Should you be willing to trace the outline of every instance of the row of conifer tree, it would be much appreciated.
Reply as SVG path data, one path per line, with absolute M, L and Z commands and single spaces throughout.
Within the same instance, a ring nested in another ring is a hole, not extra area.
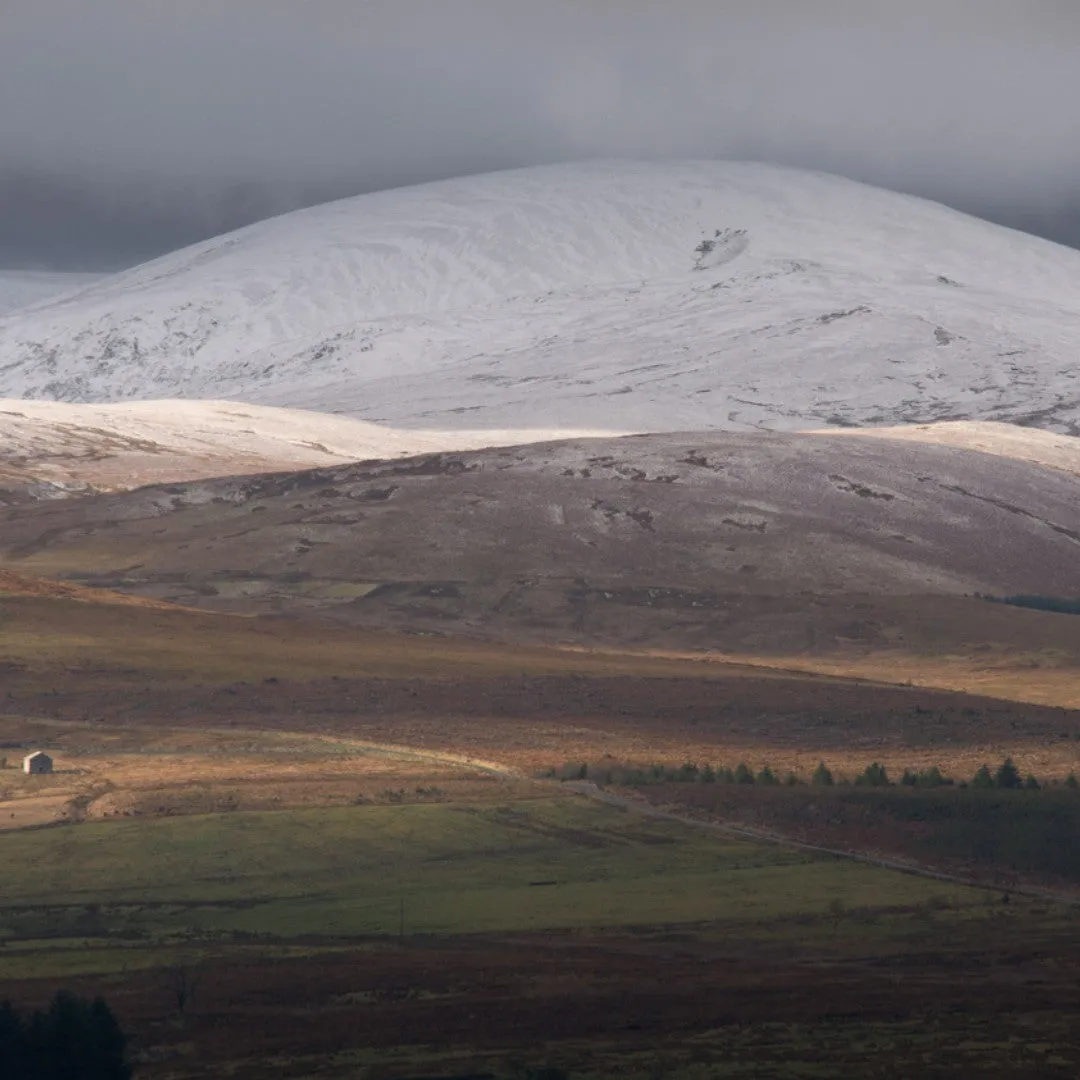
M 756 772 L 743 762 L 733 768 L 689 763 L 675 768 L 663 765 L 639 766 L 570 762 L 558 769 L 550 769 L 547 775 L 564 780 L 591 780 L 602 785 L 641 786 L 664 783 L 699 783 L 797 787 L 807 782 L 791 771 L 782 778 L 767 765 Z M 976 789 L 1016 790 L 1021 789 L 1038 790 L 1043 786 L 1034 775 L 1023 776 L 1011 758 L 1006 758 L 995 771 L 984 763 L 969 780 L 956 781 L 948 777 L 936 766 L 919 770 L 905 769 L 898 782 L 891 779 L 885 766 L 874 761 L 851 781 L 856 787 L 887 787 L 896 784 L 908 788 L 970 787 Z M 819 787 L 832 787 L 840 783 L 824 762 L 820 762 L 809 777 L 809 785 Z M 1071 772 L 1063 785 L 1071 789 L 1080 788 L 1076 775 Z

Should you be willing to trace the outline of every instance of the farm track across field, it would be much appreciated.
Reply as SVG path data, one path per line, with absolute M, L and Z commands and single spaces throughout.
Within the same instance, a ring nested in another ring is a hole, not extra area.
M 682 814 L 602 789 L 590 781 L 550 781 L 560 789 L 623 811 L 752 842 L 838 858 L 946 883 L 976 888 L 991 888 L 985 880 L 949 872 L 909 861 L 799 840 L 773 831 Z M 527 778 L 521 770 L 493 760 L 401 745 L 369 742 L 343 737 L 322 736 L 319 741 L 340 745 L 364 754 L 427 762 L 433 765 L 470 768 L 505 780 L 519 780 Z M 1013 886 L 1006 891 L 1073 907 L 1080 906 L 1080 898 L 1052 890 L 1028 886 Z M 258 729 L 207 728 L 209 734 L 248 735 L 255 737 L 266 734 Z M 302 739 L 310 737 L 310 733 L 274 731 L 275 736 Z

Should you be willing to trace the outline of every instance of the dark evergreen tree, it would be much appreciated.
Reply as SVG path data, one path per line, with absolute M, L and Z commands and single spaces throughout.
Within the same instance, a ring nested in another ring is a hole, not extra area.
M 816 786 L 834 786 L 834 780 L 833 775 L 824 762 L 820 762 L 812 774 L 811 783 Z
M 108 1005 L 100 998 L 90 1002 L 62 990 L 55 996 L 47 1011 L 37 1012 L 24 1019 L 8 1005 L 0 1007 L 0 1076 L 5 1080 L 130 1080 L 131 1070 L 125 1061 L 126 1041 Z
M 1001 789 L 1019 789 L 1023 783 L 1022 778 L 1011 757 L 1007 757 L 994 775 L 994 786 Z
M 739 763 L 734 772 L 734 781 L 738 784 L 754 784 L 755 780 L 754 775 L 746 763 Z
M 27 1068 L 26 1054 L 27 1048 L 24 1028 L 22 1018 L 9 1002 L 0 1003 L 0 1077 L 18 1077 L 24 1074 Z
M 947 780 L 940 770 L 938 766 L 934 765 L 929 768 L 920 772 L 916 779 L 917 786 L 928 788 L 932 788 L 949 785 L 952 781 Z
M 995 786 L 994 778 L 986 764 L 983 764 L 976 772 L 973 777 L 971 783 L 971 788 L 982 789 L 989 789 Z
M 888 786 L 889 784 L 886 768 L 877 762 L 873 762 L 860 774 L 856 778 L 854 783 L 858 786 L 868 786 L 875 787 Z

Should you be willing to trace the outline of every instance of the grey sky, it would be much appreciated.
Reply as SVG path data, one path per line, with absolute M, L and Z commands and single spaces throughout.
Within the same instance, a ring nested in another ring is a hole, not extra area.
M 334 196 L 489 168 L 590 156 L 748 157 L 811 166 L 942 199 L 977 212 L 1080 244 L 1080 6 L 1073 0 L 620 0 L 47 0 L 3 0 L 0 4 L 0 264 L 84 266 L 123 264 L 270 213 Z

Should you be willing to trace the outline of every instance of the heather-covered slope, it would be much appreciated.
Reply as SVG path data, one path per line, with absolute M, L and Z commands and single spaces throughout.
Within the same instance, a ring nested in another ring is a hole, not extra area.
M 817 435 L 704 435 L 696 434 L 569 441 L 348 465 L 306 472 L 202 481 L 0 511 L 0 561 L 8 568 L 226 610 L 254 612 L 317 610 L 360 623 L 424 630 L 479 632 L 560 640 L 695 644 L 704 648 L 720 639 L 733 611 L 750 601 L 781 609 L 800 598 L 893 597 L 1028 593 L 1068 595 L 1075 591 L 1080 542 L 1080 479 L 1065 471 L 961 448 L 886 439 Z

